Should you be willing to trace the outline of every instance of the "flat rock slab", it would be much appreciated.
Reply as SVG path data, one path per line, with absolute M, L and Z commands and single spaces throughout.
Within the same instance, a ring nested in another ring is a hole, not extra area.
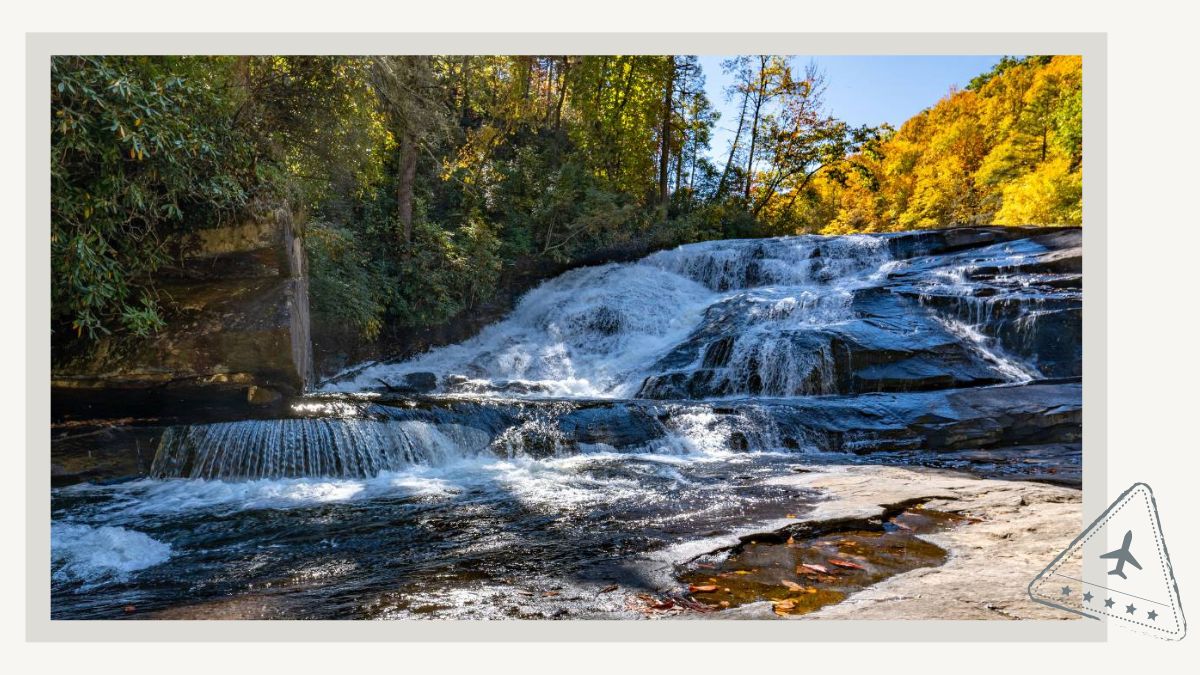
M 811 614 L 789 617 L 797 619 L 879 619 L 958 620 L 1073 619 L 1079 617 L 1032 601 L 1026 592 L 1029 582 L 1072 542 L 1082 529 L 1082 492 L 1059 486 L 1023 481 L 986 480 L 944 471 L 875 466 L 824 467 L 817 472 L 779 478 L 773 481 L 803 489 L 818 489 L 830 497 L 802 518 L 808 522 L 884 514 L 884 506 L 926 497 L 925 508 L 965 515 L 978 520 L 946 531 L 918 536 L 947 550 L 950 559 L 942 566 L 917 569 L 892 577 Z M 762 602 L 708 615 L 704 618 L 739 619 L 777 618 L 769 603 Z

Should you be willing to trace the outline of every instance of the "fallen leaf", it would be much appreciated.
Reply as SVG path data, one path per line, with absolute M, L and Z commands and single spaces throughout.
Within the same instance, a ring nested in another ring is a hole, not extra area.
M 718 604 L 723 608 L 727 608 L 730 606 L 730 602 L 727 600 L 723 600 Z
M 672 599 L 668 598 L 658 602 L 651 605 L 651 608 L 657 610 L 664 610 L 673 608 L 675 603 Z
M 799 592 L 804 590 L 804 586 L 800 584 L 787 580 L 782 580 L 781 584 L 786 587 L 790 590 Z
M 831 558 L 827 561 L 833 565 L 848 569 L 865 570 L 865 567 L 856 563 L 836 558 Z
M 794 537 L 788 537 L 786 544 L 790 546 L 795 544 L 795 542 Z
M 797 518 L 796 514 L 786 514 L 786 518 L 791 519 L 793 519 Z
M 689 591 L 695 593 L 705 593 L 712 592 L 716 591 L 718 587 L 716 585 L 708 584 L 703 585 L 689 585 Z
M 805 569 L 809 571 L 828 575 L 829 571 L 825 566 L 817 564 L 805 564 L 800 565 L 797 569 L 797 573 L 802 573 L 801 568 Z
M 559 595 L 561 593 L 558 591 L 546 591 L 542 593 L 543 597 L 554 597 Z
M 602 594 L 604 593 L 608 593 L 616 590 L 620 587 L 616 584 L 611 584 L 613 585 L 606 586 L 598 592 Z
M 794 601 L 788 600 L 778 601 L 773 603 L 773 611 L 778 615 L 786 615 L 790 610 L 794 609 L 795 605 Z

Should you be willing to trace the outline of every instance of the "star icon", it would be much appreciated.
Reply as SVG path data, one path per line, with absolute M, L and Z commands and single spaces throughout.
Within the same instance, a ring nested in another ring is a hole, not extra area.
M 1157 616 L 1157 612 L 1154 610 L 1152 610 L 1147 613 L 1147 618 L 1152 621 L 1156 620 Z
M 1128 614 L 1132 614 L 1136 611 L 1136 607 L 1132 604 L 1130 604 L 1126 606 L 1126 613 Z
M 1093 594 L 1089 592 L 1084 592 L 1086 593 L 1082 596 L 1084 602 L 1090 602 L 1093 598 Z
M 1063 586 L 1061 590 L 1061 594 L 1064 596 L 1068 596 L 1071 592 L 1071 588 L 1068 586 Z
M 1106 608 L 1112 608 L 1114 605 L 1114 600 L 1111 598 L 1107 598 L 1104 603 Z

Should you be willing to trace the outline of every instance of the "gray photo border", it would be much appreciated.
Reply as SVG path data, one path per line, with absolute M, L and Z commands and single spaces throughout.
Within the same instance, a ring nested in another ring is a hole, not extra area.
M 49 483 L 50 355 L 49 166 L 49 56 L 57 54 L 348 54 L 399 53 L 502 54 L 506 53 L 665 54 L 800 53 L 818 55 L 902 55 L 1081 54 L 1084 59 L 1084 263 L 1087 292 L 1084 301 L 1084 513 L 1100 513 L 1107 503 L 1107 375 L 1107 146 L 1107 36 L 1103 33 L 438 33 L 409 34 L 355 33 L 32 33 L 26 35 L 27 281 L 26 556 L 26 639 L 30 641 L 277 641 L 589 641 L 651 642 L 656 641 L 1105 641 L 1108 627 L 1102 622 L 1077 620 L 979 621 L 854 620 L 808 621 L 517 621 L 491 622 L 466 620 L 378 622 L 330 621 L 50 621 L 50 522 Z

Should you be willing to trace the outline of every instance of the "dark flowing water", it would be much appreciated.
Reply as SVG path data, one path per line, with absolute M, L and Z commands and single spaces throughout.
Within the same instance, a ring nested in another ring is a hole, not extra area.
M 1079 482 L 1079 272 L 1063 250 L 1077 244 L 1077 233 L 1043 235 L 812 237 L 693 245 L 629 263 L 572 271 L 528 293 L 511 316 L 470 340 L 403 363 L 369 364 L 335 379 L 281 418 L 186 425 L 164 430 L 149 477 L 111 485 L 83 484 L 52 490 L 52 611 L 55 618 L 406 618 L 618 618 L 644 615 L 631 596 L 668 592 L 685 570 L 652 558 L 670 547 L 805 513 L 823 495 L 771 483 L 770 479 L 822 463 L 873 462 L 963 469 L 982 475 Z

